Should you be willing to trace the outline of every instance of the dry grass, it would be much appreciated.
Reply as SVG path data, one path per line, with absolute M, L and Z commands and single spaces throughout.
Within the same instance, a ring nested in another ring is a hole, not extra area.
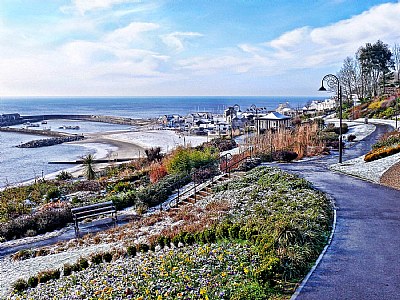
M 270 153 L 271 151 L 279 151 L 284 150 L 297 152 L 298 156 L 298 159 L 309 156 L 314 156 L 323 153 L 325 145 L 322 141 L 318 139 L 318 130 L 319 132 L 318 124 L 314 123 L 310 124 L 303 124 L 293 129 L 284 129 L 282 128 L 275 131 L 268 131 L 263 134 L 253 137 L 250 141 L 254 146 L 256 153 Z

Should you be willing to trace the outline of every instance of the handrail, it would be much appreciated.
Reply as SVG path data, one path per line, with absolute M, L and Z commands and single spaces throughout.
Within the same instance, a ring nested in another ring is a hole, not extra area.
M 229 164 L 233 157 L 231 153 L 227 153 L 223 156 L 219 157 L 217 161 L 206 165 L 188 175 L 192 177 L 199 173 L 199 171 L 217 163 L 219 164 L 220 173 L 228 173 L 229 178 L 232 170 L 235 167 L 245 160 L 252 157 L 252 147 L 250 147 L 241 153 L 242 154 L 247 153 L 242 157 L 236 161 L 232 164 Z M 181 187 L 178 187 L 178 194 L 174 198 L 170 200 L 169 205 L 170 209 L 174 205 L 176 208 L 182 198 L 182 196 L 187 194 L 190 192 L 194 191 L 194 196 L 196 199 L 196 188 L 200 186 L 204 182 L 197 182 L 197 184 L 195 179 L 193 182 L 193 187 L 188 189 L 181 193 L 179 191 Z M 211 182 L 213 182 L 216 176 L 214 174 L 211 178 Z M 225 165 L 221 170 L 221 163 L 225 161 Z M 162 211 L 162 204 L 160 204 L 160 208 Z M 184 177 L 181 181 L 188 177 Z

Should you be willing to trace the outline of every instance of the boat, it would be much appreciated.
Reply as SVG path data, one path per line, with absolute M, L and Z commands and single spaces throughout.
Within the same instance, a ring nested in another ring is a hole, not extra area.
M 47 121 L 44 120 L 40 123 L 43 124 L 47 124 Z
M 62 125 L 64 126 L 60 126 L 59 129 L 65 129 L 63 130 L 67 129 L 74 130 L 78 130 L 81 128 L 78 126 L 70 126 Z

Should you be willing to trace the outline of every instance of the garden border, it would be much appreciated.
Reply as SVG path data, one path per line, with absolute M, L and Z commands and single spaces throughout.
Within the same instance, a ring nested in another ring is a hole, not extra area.
M 333 205 L 333 217 L 332 230 L 329 238 L 324 248 L 318 257 L 318 258 L 313 266 L 306 276 L 297 288 L 295 292 L 291 297 L 290 300 L 295 300 L 302 290 L 317 267 L 331 244 L 336 229 L 337 217 L 337 211 L 335 203 L 334 198 L 331 197 L 331 202 Z

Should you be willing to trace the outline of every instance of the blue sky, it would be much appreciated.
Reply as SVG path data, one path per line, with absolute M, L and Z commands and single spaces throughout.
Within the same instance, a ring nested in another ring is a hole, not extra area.
M 325 74 L 338 72 L 346 56 L 353 56 L 359 47 L 379 39 L 391 46 L 400 42 L 400 1 L 344 0 L 305 1 L 220 0 L 45 0 L 0 0 L 0 96 L 110 96 L 209 95 L 315 95 L 321 79 Z

